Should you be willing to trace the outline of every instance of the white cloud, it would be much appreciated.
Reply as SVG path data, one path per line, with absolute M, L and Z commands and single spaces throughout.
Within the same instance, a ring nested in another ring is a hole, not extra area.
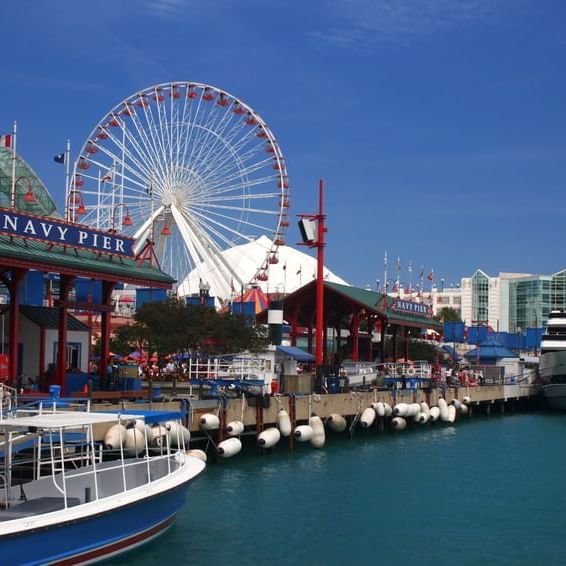
M 510 5 L 510 0 L 330 0 L 328 7 L 331 19 L 336 22 L 327 29 L 314 31 L 310 34 L 314 39 L 339 47 L 369 47 L 377 43 L 389 43 L 403 45 L 444 31 L 458 29 L 499 20 Z
M 191 0 L 148 0 L 146 3 L 146 8 L 150 14 L 166 19 L 170 19 L 176 17 L 180 11 L 187 7 L 190 7 L 192 3 Z

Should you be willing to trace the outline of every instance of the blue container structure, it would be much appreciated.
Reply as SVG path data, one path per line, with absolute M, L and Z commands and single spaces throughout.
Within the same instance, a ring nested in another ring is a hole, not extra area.
M 51 398 L 55 399 L 59 399 L 61 396 L 61 386 L 59 385 L 50 385 L 49 387 L 49 391 Z
M 124 391 L 141 391 L 142 386 L 141 379 L 135 378 L 124 377 L 119 379 L 119 390 Z

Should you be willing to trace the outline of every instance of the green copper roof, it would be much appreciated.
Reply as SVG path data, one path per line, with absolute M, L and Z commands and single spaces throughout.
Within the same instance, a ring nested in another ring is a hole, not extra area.
M 129 282 L 137 281 L 158 284 L 162 286 L 168 286 L 176 282 L 173 278 L 155 267 L 151 267 L 146 263 L 139 265 L 132 259 L 106 255 L 99 255 L 94 252 L 68 247 L 56 246 L 50 247 L 47 243 L 35 241 L 18 237 L 0 236 L 0 262 L 5 258 L 44 265 L 56 272 L 58 268 L 73 271 L 89 272 L 102 275 L 111 280 Z
M 26 305 L 20 305 L 19 308 L 21 314 L 40 327 L 47 329 L 59 329 L 59 316 L 60 312 L 59 308 L 51 307 L 34 306 Z M 67 330 L 72 331 L 88 331 L 89 329 L 87 325 L 86 325 L 70 314 L 67 314 Z
M 442 324 L 435 320 L 399 312 L 394 310 L 390 310 L 394 302 L 392 297 L 386 295 L 386 308 L 383 300 L 384 295 L 377 292 L 331 282 L 325 282 L 325 287 L 332 289 L 346 297 L 375 311 L 382 315 L 387 317 L 390 322 L 396 324 L 411 323 L 423 326 L 425 322 L 428 328 L 442 330 Z
M 39 215 L 50 216 L 55 212 L 56 206 L 45 186 L 30 166 L 18 155 L 8 148 L 0 147 L 0 207 L 11 208 L 12 175 L 13 167 L 15 164 L 16 195 L 16 208 L 20 210 Z M 36 199 L 36 203 L 25 203 L 24 196 L 30 186 Z

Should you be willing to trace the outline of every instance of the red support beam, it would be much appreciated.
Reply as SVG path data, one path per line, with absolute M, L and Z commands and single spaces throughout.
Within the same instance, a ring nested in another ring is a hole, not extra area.
M 59 295 L 63 305 L 59 307 L 58 340 L 57 363 L 57 383 L 61 388 L 61 395 L 65 397 L 66 393 L 67 347 L 67 337 L 68 311 L 64 303 L 67 299 L 70 290 L 76 278 L 65 275 L 61 275 L 60 280 L 60 286 Z
M 105 390 L 106 386 L 106 369 L 109 361 L 110 345 L 110 314 L 109 310 L 103 310 L 101 314 L 101 340 L 100 363 L 99 370 L 100 386 L 100 390 Z M 111 298 L 115 283 L 108 281 L 104 281 L 102 287 L 102 294 L 101 305 L 111 305 Z
M 38 384 L 42 390 L 44 385 L 43 381 L 43 377 L 45 370 L 45 346 L 46 332 L 44 327 L 40 325 L 39 334 L 39 349 L 38 372 Z
M 19 316 L 20 294 L 20 285 L 29 270 L 21 269 L 12 269 L 9 283 L 10 301 L 9 340 L 9 383 L 14 387 L 17 383 L 18 359 L 19 331 Z

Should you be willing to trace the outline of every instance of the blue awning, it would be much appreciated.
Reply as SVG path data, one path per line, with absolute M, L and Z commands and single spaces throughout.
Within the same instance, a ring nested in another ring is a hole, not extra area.
M 315 356 L 297 347 L 287 346 L 277 346 L 277 351 L 278 351 L 285 355 L 302 362 L 315 362 Z

